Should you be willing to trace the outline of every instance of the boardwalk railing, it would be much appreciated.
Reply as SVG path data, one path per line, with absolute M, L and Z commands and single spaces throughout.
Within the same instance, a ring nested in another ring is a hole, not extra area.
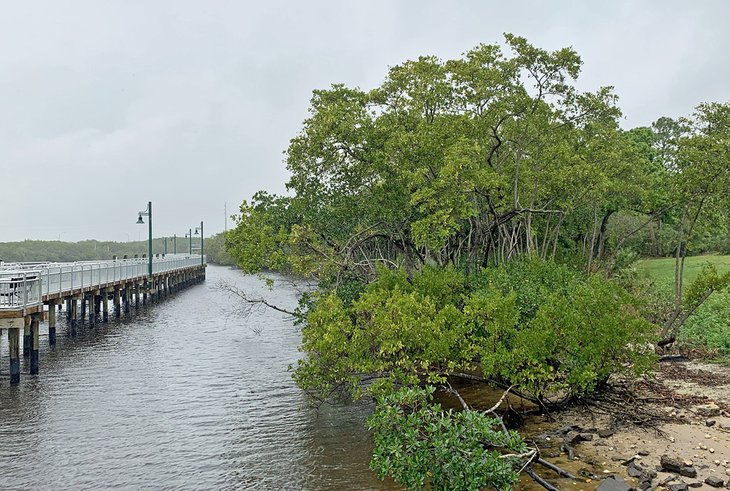
M 126 280 L 143 279 L 148 275 L 149 258 L 133 258 L 102 261 L 91 261 L 68 263 L 3 263 L 0 267 L 0 310 L 15 310 L 38 305 L 42 302 L 44 296 L 85 289 Z M 177 254 L 177 255 L 168 254 L 163 257 L 153 257 L 153 274 L 176 271 L 204 264 L 206 257 Z
M 40 271 L 0 271 L 0 310 L 19 310 L 29 306 L 34 306 L 38 305 L 42 302 Z

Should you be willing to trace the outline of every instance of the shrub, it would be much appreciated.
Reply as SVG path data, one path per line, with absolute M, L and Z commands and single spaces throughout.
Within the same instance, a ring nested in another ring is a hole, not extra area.
M 431 400 L 434 387 L 421 388 L 405 388 L 379 399 L 375 411 L 368 420 L 369 428 L 374 432 L 375 450 L 370 466 L 383 480 L 387 475 L 410 490 L 430 489 L 435 491 L 442 490 L 478 490 L 490 487 L 502 490 L 512 489 L 518 477 L 514 467 L 517 461 L 516 457 L 504 457 L 501 451 L 515 455 L 525 452 L 528 448 L 516 432 L 503 432 L 499 421 L 480 412 L 469 410 L 459 412 L 445 411 Z
M 363 382 L 373 376 L 388 381 L 387 388 L 399 384 L 413 384 L 425 378 L 433 384 L 442 381 L 450 372 L 480 369 L 484 375 L 514 384 L 538 397 L 557 391 L 579 396 L 590 392 L 607 379 L 610 374 L 632 368 L 640 372 L 646 370 L 653 360 L 653 353 L 647 347 L 653 339 L 654 326 L 641 318 L 633 297 L 615 283 L 597 276 L 587 277 L 567 267 L 548 262 L 527 260 L 488 270 L 471 277 L 450 268 L 427 269 L 417 274 L 410 282 L 403 272 L 384 272 L 355 299 L 347 303 L 335 293 L 323 294 L 310 309 L 303 332 L 302 349 L 306 354 L 294 375 L 299 384 L 325 398 L 334 390 L 345 389 L 358 398 L 362 393 Z M 368 387 L 372 394 L 386 385 L 382 382 Z

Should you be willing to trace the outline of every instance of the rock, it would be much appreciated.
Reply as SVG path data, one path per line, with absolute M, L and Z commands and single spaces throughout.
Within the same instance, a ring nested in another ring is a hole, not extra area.
M 630 477 L 637 477 L 641 476 L 644 472 L 644 469 L 640 466 L 633 462 L 632 462 L 628 465 L 627 470 L 627 472 Z
M 707 404 L 699 405 L 694 408 L 700 416 L 707 417 L 712 417 L 719 416 L 721 411 L 720 407 L 714 403 L 709 403 Z
M 618 476 L 612 475 L 603 480 L 602 484 L 596 489 L 599 491 L 629 491 L 632 489 L 629 485 L 625 480 Z
M 688 487 L 695 488 L 699 488 L 703 486 L 703 483 L 699 481 L 693 481 L 695 482 L 688 483 Z
M 669 457 L 668 455 L 662 455 L 660 461 L 661 469 L 665 471 L 679 473 L 681 468 L 683 467 L 683 462 L 678 459 Z
M 572 445 L 585 441 L 590 441 L 593 439 L 593 435 L 588 433 L 580 433 L 576 431 L 572 430 L 565 435 L 565 443 Z
M 570 432 L 571 431 L 580 431 L 581 427 L 577 425 L 566 425 L 555 431 L 554 430 L 554 434 L 560 435 L 564 435 Z
M 602 429 L 597 431 L 598 436 L 602 438 L 606 438 L 610 437 L 615 434 L 615 430 L 611 429 Z
M 637 452 L 639 456 L 649 456 L 650 454 L 650 452 L 646 450 L 641 450 Z
M 710 486 L 718 488 L 723 486 L 724 484 L 724 480 L 718 477 L 714 476 L 710 476 L 706 478 L 704 482 Z
M 642 491 L 646 491 L 646 490 L 651 488 L 653 486 L 652 485 L 651 481 L 642 481 L 641 483 L 640 481 L 638 488 Z
M 730 468 L 726 469 L 726 473 L 729 477 L 730 475 Z
M 679 474 L 682 476 L 692 478 L 696 478 L 697 476 L 697 470 L 693 467 L 688 466 L 684 466 L 680 469 Z
M 668 490 L 669 491 L 688 491 L 688 487 L 687 483 L 683 482 L 678 482 L 680 483 L 675 483 L 669 484 L 666 486 Z
M 715 453 L 715 449 L 714 448 L 710 448 L 707 450 L 711 453 Z
M 657 472 L 648 469 L 644 471 L 644 472 L 639 478 L 640 483 L 641 482 L 645 482 L 647 481 L 651 482 L 653 480 L 657 477 Z
M 711 427 L 715 425 L 716 423 L 716 421 L 711 419 L 709 419 L 705 421 L 706 426 Z

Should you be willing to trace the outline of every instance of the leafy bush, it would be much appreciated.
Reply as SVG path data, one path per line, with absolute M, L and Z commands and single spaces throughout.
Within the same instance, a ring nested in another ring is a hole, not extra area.
M 680 332 L 679 340 L 685 347 L 703 347 L 711 350 L 715 350 L 724 355 L 730 355 L 730 291 L 726 290 L 712 296 L 688 319 Z
M 514 467 L 517 461 L 517 457 L 503 457 L 499 450 L 515 455 L 527 451 L 525 443 L 516 432 L 502 432 L 499 421 L 480 412 L 469 410 L 459 412 L 445 411 L 431 400 L 434 387 L 422 388 L 405 388 L 379 399 L 375 410 L 368 421 L 370 429 L 374 431 L 375 449 L 370 465 L 381 479 L 390 476 L 410 490 L 430 489 L 435 490 L 478 490 L 488 487 L 504 490 L 512 489 L 518 477 Z
M 654 359 L 650 344 L 655 327 L 640 317 L 635 299 L 615 283 L 597 276 L 587 277 L 567 267 L 548 262 L 527 259 L 470 276 L 451 268 L 425 269 L 409 281 L 404 272 L 383 271 L 350 305 L 334 292 L 322 294 L 309 311 L 303 332 L 302 351 L 307 355 L 299 363 L 294 377 L 300 385 L 325 398 L 338 389 L 344 389 L 357 398 L 362 395 L 363 381 L 378 378 L 378 382 L 367 387 L 372 394 L 385 393 L 397 384 L 414 384 L 425 378 L 433 384 L 443 380 L 448 374 L 460 371 L 480 370 L 486 376 L 514 384 L 538 397 L 557 391 L 580 396 L 593 390 L 612 374 L 632 368 L 639 372 L 646 370 Z

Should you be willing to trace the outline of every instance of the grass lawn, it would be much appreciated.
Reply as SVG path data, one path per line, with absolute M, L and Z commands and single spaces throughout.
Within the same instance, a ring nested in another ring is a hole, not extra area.
M 674 274 L 675 258 L 660 258 L 658 259 L 646 259 L 642 260 L 637 263 L 637 268 L 640 273 L 645 274 L 654 279 L 657 285 L 661 286 L 672 287 L 674 280 Z M 687 257 L 685 261 L 684 278 L 684 284 L 687 285 L 696 278 L 703 264 L 710 262 L 714 264 L 720 274 L 730 270 L 730 255 L 704 255 Z

